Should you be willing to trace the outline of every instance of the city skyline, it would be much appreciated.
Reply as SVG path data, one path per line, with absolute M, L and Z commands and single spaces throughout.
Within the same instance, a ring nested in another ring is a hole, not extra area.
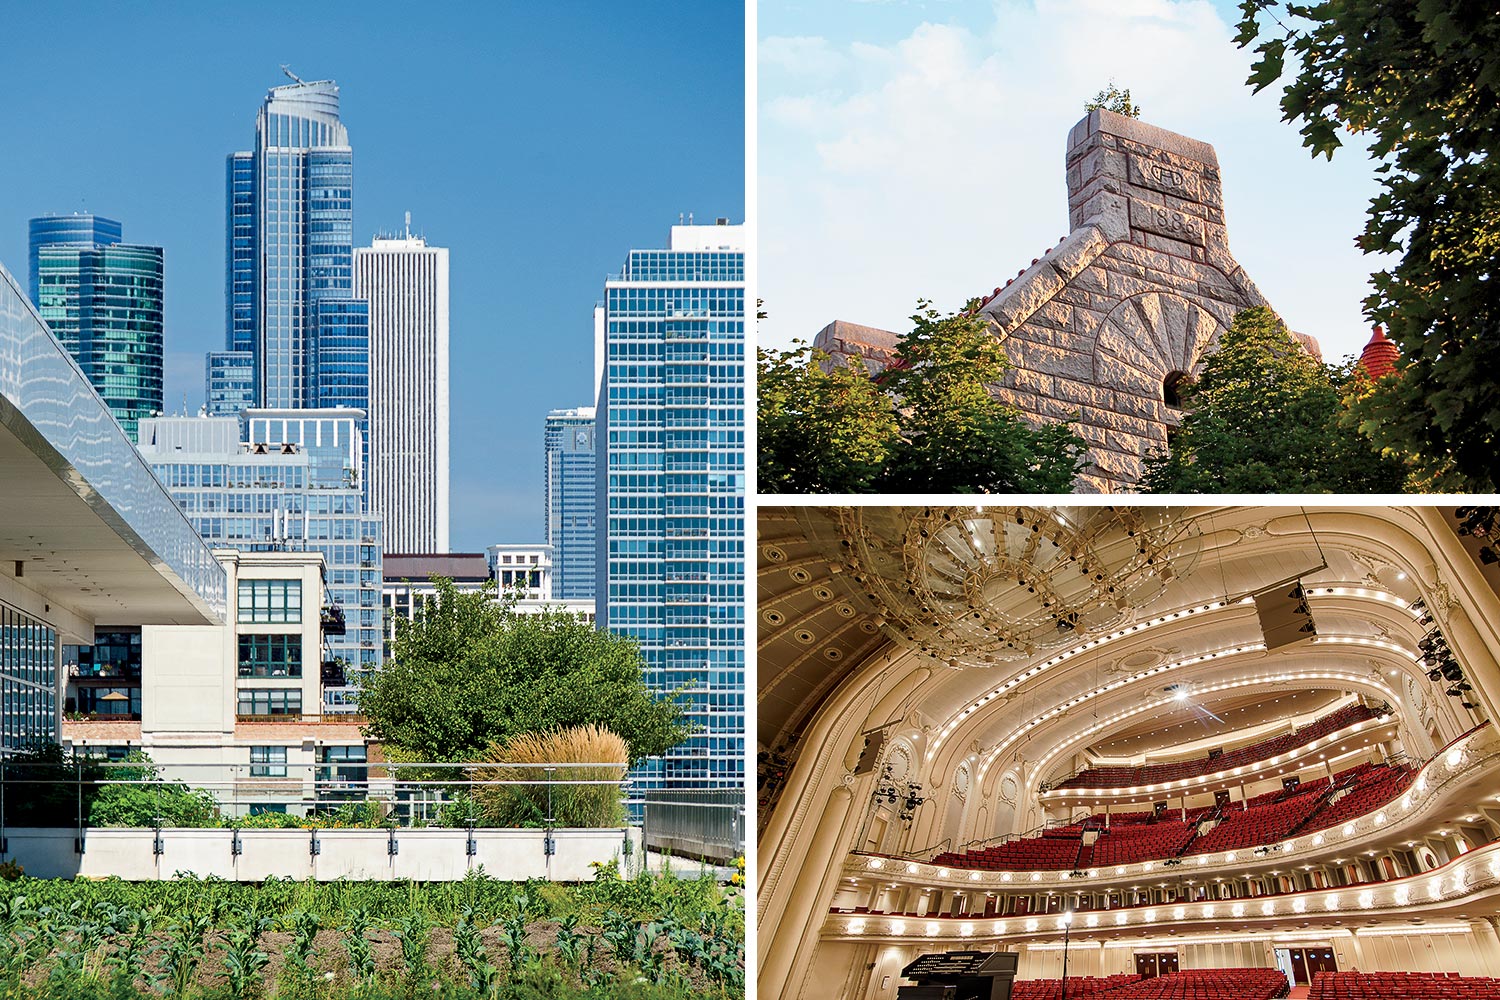
M 586 402 L 592 392 L 590 315 L 600 284 L 629 247 L 653 243 L 680 214 L 743 217 L 743 20 L 741 9 L 680 10 L 656 3 L 611 18 L 592 11 L 475 11 L 408 24 L 406 9 L 376 4 L 353 25 L 316 11 L 265 15 L 142 14 L 86 3 L 78 18 L 79 44 L 127 45 L 169 25 L 179 44 L 155 60 L 110 68 L 113 90 L 150 92 L 159 126 L 149 134 L 83 99 L 97 81 L 85 74 L 44 85 L 46 13 L 21 11 L 9 19 L 18 54 L 0 72 L 17 106 L 64 106 L 57 137 L 31 143 L 0 167 L 0 259 L 14 275 L 24 272 L 27 218 L 82 209 L 127 220 L 135 240 L 166 248 L 166 412 L 196 412 L 203 399 L 205 353 L 224 348 L 225 153 L 246 147 L 254 131 L 253 103 L 282 82 L 281 63 L 304 78 L 337 80 L 356 157 L 353 238 L 356 246 L 396 229 L 405 210 L 413 213 L 413 231 L 453 250 L 453 549 L 478 551 L 496 540 L 539 539 L 543 489 L 535 427 L 550 410 Z M 638 127 L 643 118 L 688 122 L 698 139 L 663 163 L 656 129 Z M 561 45 L 577 56 L 560 78 L 547 54 Z M 80 152 L 98 144 L 116 151 L 109 169 Z M 481 104 L 454 97 L 479 90 L 515 98 Z M 404 39 L 401 67 L 382 48 L 391 36 Z M 237 35 L 234 51 L 222 55 L 213 41 L 227 30 Z M 609 112 L 626 89 L 634 95 L 628 115 Z M 161 77 L 192 77 L 193 86 L 159 87 Z M 656 55 L 647 63 L 636 57 L 647 45 Z

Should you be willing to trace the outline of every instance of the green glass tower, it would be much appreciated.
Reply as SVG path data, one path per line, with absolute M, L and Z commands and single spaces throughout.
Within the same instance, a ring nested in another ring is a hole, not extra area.
M 35 270 L 32 280 L 38 312 L 77 363 L 133 442 L 137 439 L 138 421 L 163 410 L 163 249 L 119 243 L 38 243 L 34 238 Z

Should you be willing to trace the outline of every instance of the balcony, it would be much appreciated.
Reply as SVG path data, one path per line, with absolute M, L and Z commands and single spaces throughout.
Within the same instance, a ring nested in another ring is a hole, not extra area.
M 326 687 L 344 687 L 347 682 L 343 660 L 332 659 L 322 661 L 320 675 L 321 683 Z
M 123 682 L 138 684 L 141 678 L 139 665 L 124 666 L 113 664 L 68 664 L 67 669 L 67 680 L 87 682 L 97 681 L 115 684 Z
M 320 622 L 322 630 L 325 635 L 331 635 L 342 636 L 346 634 L 346 624 L 343 609 L 336 604 L 323 607 L 320 617 Z

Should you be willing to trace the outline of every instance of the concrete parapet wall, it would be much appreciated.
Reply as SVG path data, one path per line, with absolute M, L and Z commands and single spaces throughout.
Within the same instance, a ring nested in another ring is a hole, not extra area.
M 549 858 L 545 851 L 545 831 L 538 829 L 482 829 L 468 830 L 444 828 L 382 830 L 369 829 L 276 830 L 170 829 L 157 830 L 102 828 L 84 830 L 83 853 L 74 850 L 78 831 L 70 828 L 8 828 L 2 858 L 17 861 L 28 875 L 41 878 L 118 877 L 131 881 L 169 879 L 180 875 L 213 876 L 233 881 L 262 881 L 269 877 L 316 879 L 456 881 L 482 866 L 487 876 L 510 881 L 538 878 L 570 882 L 593 881 L 596 864 L 623 857 L 628 838 L 632 857 L 643 850 L 640 829 L 560 829 L 553 831 L 556 852 Z

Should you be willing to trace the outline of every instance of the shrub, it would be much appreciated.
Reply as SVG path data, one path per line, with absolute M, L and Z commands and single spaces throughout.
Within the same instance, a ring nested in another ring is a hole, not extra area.
M 629 752 L 624 739 L 600 726 L 585 725 L 548 733 L 523 734 L 493 745 L 485 756 L 496 766 L 475 768 L 471 771 L 474 780 L 524 783 L 476 786 L 474 797 L 479 813 L 486 825 L 519 827 L 544 825 L 549 815 L 549 789 L 551 813 L 555 826 L 592 828 L 624 826 L 624 812 L 618 783 L 623 779 Z M 508 765 L 558 764 L 550 776 L 541 768 Z M 602 784 L 566 784 L 573 781 L 606 782 Z
M 216 800 L 206 791 L 189 788 L 185 783 L 161 781 L 159 769 L 151 765 L 151 758 L 142 751 L 134 751 L 126 759 L 132 766 L 109 769 L 105 781 L 144 782 L 148 784 L 105 784 L 99 791 L 88 813 L 90 825 L 104 827 L 151 827 L 159 824 L 164 827 L 201 827 L 215 825 L 218 812 Z

